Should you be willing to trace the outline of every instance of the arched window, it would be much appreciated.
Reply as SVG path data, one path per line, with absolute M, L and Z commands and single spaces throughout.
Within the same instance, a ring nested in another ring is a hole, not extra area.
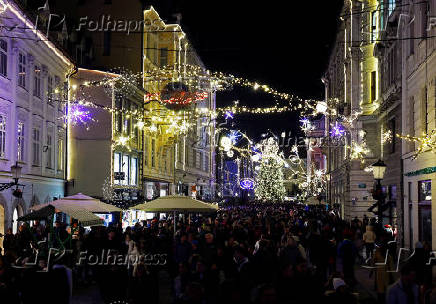
M 16 234 L 18 230 L 18 207 L 14 209 L 13 214 L 13 224 L 12 228 L 13 230 L 13 234 Z

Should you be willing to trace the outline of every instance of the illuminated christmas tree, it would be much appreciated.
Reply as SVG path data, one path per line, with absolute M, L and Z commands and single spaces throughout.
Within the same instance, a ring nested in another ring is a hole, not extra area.
M 286 192 L 284 185 L 284 176 L 283 171 L 284 161 L 282 153 L 279 153 L 279 147 L 277 141 L 272 137 L 262 141 L 262 143 L 257 146 L 261 152 L 261 156 L 260 165 L 256 177 L 256 185 L 255 194 L 257 199 L 266 202 L 283 202 Z

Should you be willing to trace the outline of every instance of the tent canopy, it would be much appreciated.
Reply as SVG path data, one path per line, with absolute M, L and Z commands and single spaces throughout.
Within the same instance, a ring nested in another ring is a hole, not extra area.
M 219 209 L 217 205 L 210 204 L 185 196 L 163 196 L 165 197 L 160 197 L 152 201 L 134 206 L 129 209 L 140 210 L 148 212 L 187 212 L 204 213 L 213 212 Z
M 67 208 L 63 206 L 58 209 L 51 205 L 46 206 L 41 208 L 17 219 L 20 221 L 43 220 L 48 218 L 52 215 L 57 212 L 62 212 L 73 218 L 77 219 L 83 226 L 90 226 L 101 225 L 103 224 L 103 220 L 89 211 L 85 210 L 80 210 L 76 208 Z
M 77 212 L 83 210 L 94 213 L 103 213 L 118 212 L 123 210 L 115 206 L 101 202 L 100 200 L 78 193 L 77 195 L 70 196 L 44 204 L 36 205 L 29 209 L 36 211 L 50 205 L 60 210 L 65 213 L 72 212 Z M 63 210 L 68 210 L 64 212 Z

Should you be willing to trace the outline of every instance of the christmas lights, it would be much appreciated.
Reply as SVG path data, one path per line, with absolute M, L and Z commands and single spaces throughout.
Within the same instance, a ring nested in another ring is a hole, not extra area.
M 425 152 L 430 151 L 433 153 L 436 153 L 436 130 L 433 130 L 428 134 L 423 133 L 421 137 L 406 135 L 397 134 L 396 136 L 402 139 L 407 141 L 414 142 L 417 147 L 415 151 L 413 153 L 413 159 L 416 159 L 417 157 Z

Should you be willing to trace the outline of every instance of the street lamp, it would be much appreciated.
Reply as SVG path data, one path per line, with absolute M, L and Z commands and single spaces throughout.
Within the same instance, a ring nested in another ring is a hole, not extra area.
M 17 186 L 17 188 L 14 192 L 13 194 L 15 195 L 16 193 L 18 196 L 19 189 L 18 191 L 18 186 L 22 186 L 23 185 L 19 185 L 18 182 L 21 177 L 21 170 L 22 168 L 16 163 L 15 165 L 11 166 L 11 174 L 14 181 L 15 182 L 4 183 L 0 183 L 0 192 L 4 190 L 8 189 L 14 186 Z
M 379 232 L 383 231 L 383 210 L 382 208 L 384 204 L 385 196 L 382 189 L 381 180 L 383 179 L 386 169 L 386 165 L 380 158 L 377 162 L 372 165 L 374 178 L 377 182 L 375 189 L 373 191 L 373 198 L 377 200 L 377 209 L 378 207 L 377 213 L 379 228 Z
M 379 181 L 381 181 L 383 178 L 386 170 L 386 166 L 384 162 L 380 159 L 377 162 L 372 165 L 374 178 L 375 179 Z
M 22 169 L 19 165 L 18 167 L 18 163 L 14 164 L 16 165 L 11 166 L 11 171 L 12 177 L 14 180 L 16 186 L 18 183 L 18 181 L 21 176 L 21 169 Z

